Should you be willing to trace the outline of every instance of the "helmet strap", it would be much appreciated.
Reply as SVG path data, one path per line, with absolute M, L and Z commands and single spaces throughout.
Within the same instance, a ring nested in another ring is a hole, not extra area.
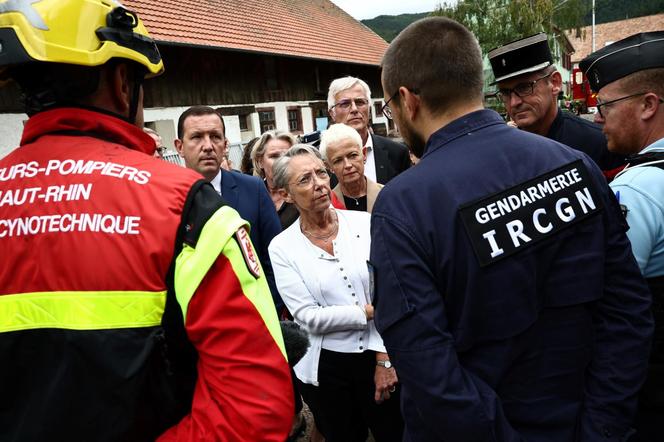
M 132 66 L 131 73 L 131 88 L 132 86 L 131 95 L 130 107 L 129 111 L 128 122 L 132 124 L 136 124 L 136 118 L 138 110 L 141 89 L 145 76 L 145 70 L 138 66 Z

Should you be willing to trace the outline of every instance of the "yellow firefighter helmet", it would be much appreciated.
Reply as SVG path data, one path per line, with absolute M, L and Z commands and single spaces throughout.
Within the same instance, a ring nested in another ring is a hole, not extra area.
M 115 58 L 131 60 L 145 67 L 149 76 L 159 75 L 164 69 L 162 60 L 155 42 L 149 35 L 143 24 L 134 12 L 127 10 L 116 0 L 0 0 L 0 68 L 32 62 L 43 62 L 91 66 L 102 65 Z

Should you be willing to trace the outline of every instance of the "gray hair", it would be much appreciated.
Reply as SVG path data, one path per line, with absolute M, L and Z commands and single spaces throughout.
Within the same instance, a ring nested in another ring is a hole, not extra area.
M 289 132 L 278 130 L 265 131 L 254 145 L 251 152 L 251 159 L 254 169 L 253 174 L 262 178 L 265 178 L 265 174 L 258 164 L 258 160 L 262 158 L 265 153 L 267 143 L 274 139 L 286 141 L 292 146 L 296 143 L 295 137 Z
M 283 188 L 287 190 L 291 175 L 289 168 L 291 159 L 296 156 L 303 155 L 311 155 L 322 162 L 322 158 L 320 153 L 318 150 L 307 144 L 295 144 L 281 157 L 277 160 L 275 162 L 273 166 L 273 178 L 274 188 L 277 189 Z
M 328 110 L 332 109 L 336 103 L 335 102 L 336 95 L 346 90 L 350 89 L 359 84 L 364 90 L 367 99 L 371 104 L 371 91 L 367 83 L 360 79 L 352 76 L 348 76 L 333 80 L 330 84 L 328 91 L 328 96 L 327 100 L 328 106 Z
M 148 134 L 155 135 L 161 137 L 158 132 L 148 127 L 143 127 L 143 131 Z
M 338 143 L 342 141 L 350 139 L 357 144 L 358 148 L 361 152 L 363 145 L 360 134 L 353 128 L 344 124 L 332 124 L 327 130 L 322 133 L 320 140 L 320 152 L 324 160 L 328 161 L 327 150 L 329 145 Z

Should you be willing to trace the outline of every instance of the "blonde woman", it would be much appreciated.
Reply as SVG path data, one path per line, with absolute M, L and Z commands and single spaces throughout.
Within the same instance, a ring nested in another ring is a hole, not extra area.
M 261 177 L 263 179 L 277 211 L 283 229 L 289 226 L 299 216 L 295 207 L 285 201 L 273 183 L 273 163 L 280 157 L 295 143 L 295 137 L 288 132 L 275 130 L 263 133 L 252 149 L 251 156 L 254 171 L 254 175 Z

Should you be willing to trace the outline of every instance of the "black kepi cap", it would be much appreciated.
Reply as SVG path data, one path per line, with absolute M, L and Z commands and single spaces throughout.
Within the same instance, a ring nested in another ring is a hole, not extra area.
M 491 50 L 488 55 L 489 59 L 495 78 L 494 84 L 513 77 L 540 70 L 552 64 L 553 60 L 548 44 L 547 36 L 544 32 L 535 35 L 520 39 Z
M 651 32 L 635 34 L 605 47 L 591 54 L 580 62 L 580 68 L 585 74 L 593 91 L 597 92 L 606 85 L 641 70 L 664 67 L 664 31 Z

